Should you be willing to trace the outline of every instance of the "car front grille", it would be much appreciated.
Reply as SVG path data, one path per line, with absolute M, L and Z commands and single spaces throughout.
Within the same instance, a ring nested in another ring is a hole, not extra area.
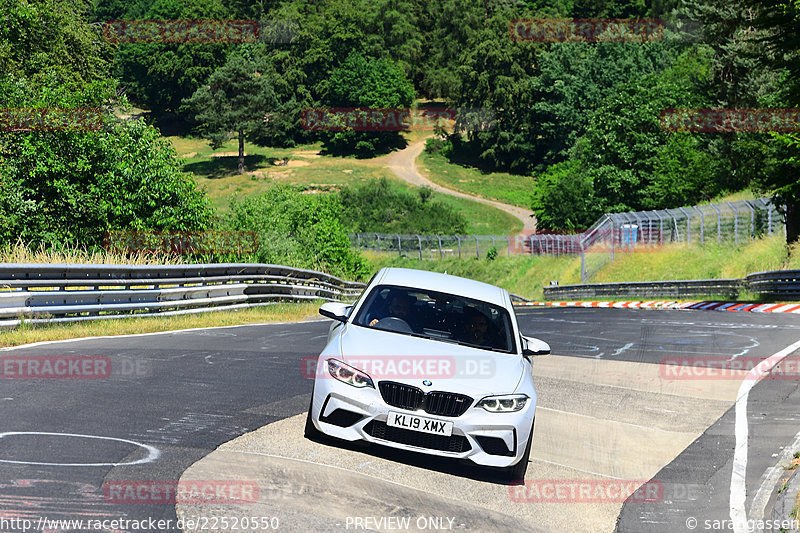
M 465 436 L 452 434 L 450 437 L 419 432 L 396 427 L 388 426 L 385 422 L 373 420 L 364 427 L 364 431 L 374 438 L 416 447 L 448 452 L 459 453 L 468 451 L 472 448 Z
M 389 405 L 409 410 L 416 410 L 420 408 L 425 398 L 425 393 L 419 388 L 399 383 L 383 381 L 379 383 L 379 387 L 383 400 Z
M 472 404 L 474 400 L 468 396 L 455 393 L 434 391 L 427 394 L 417 387 L 395 382 L 381 381 L 379 387 L 383 399 L 388 405 L 408 410 L 415 410 L 422 409 L 429 414 L 442 416 L 455 417 L 463 415 Z

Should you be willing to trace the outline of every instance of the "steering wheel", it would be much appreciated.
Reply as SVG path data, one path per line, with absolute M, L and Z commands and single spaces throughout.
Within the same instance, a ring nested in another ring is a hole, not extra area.
M 412 329 L 406 321 L 397 317 L 386 317 L 379 320 L 374 326 L 387 330 L 402 333 L 413 333 Z

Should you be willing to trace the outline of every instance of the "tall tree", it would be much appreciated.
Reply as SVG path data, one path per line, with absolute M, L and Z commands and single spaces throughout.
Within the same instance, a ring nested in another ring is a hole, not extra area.
M 800 3 L 796 0 L 745 0 L 754 12 L 753 25 L 765 33 L 757 40 L 765 46 L 767 53 L 760 55 L 761 67 L 769 67 L 783 72 L 781 78 L 783 90 L 777 103 L 796 107 L 800 107 L 800 23 Z M 771 147 L 773 156 L 771 164 L 758 175 L 755 185 L 758 190 L 775 196 L 779 208 L 784 210 L 787 242 L 791 243 L 800 240 L 800 135 L 794 134 L 774 134 Z
M 233 136 L 238 137 L 238 174 L 244 173 L 244 145 L 246 139 L 256 140 L 266 135 L 266 131 L 272 127 L 270 123 L 271 115 L 278 107 L 272 81 L 267 75 L 263 74 L 256 62 L 234 55 L 229 58 L 225 65 L 213 73 L 206 84 L 198 89 L 186 102 L 187 107 L 192 110 L 198 123 L 200 131 L 210 139 L 212 148 L 218 148 Z
M 402 70 L 390 60 L 368 58 L 359 53 L 353 53 L 331 75 L 328 88 L 327 102 L 335 108 L 405 109 L 412 104 L 414 97 L 414 86 L 407 80 Z M 327 149 L 339 153 L 355 153 L 362 157 L 373 157 L 377 151 L 402 144 L 403 140 L 398 131 L 356 131 L 344 121 L 340 121 L 344 130 L 322 134 Z M 367 111 L 365 116 L 369 117 L 371 113 Z

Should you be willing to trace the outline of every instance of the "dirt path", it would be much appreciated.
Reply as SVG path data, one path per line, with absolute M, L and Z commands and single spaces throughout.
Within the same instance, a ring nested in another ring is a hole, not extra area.
M 410 143 L 405 149 L 386 155 L 385 166 L 390 169 L 400 178 L 416 186 L 427 186 L 435 191 L 480 202 L 494 207 L 508 213 L 517 218 L 523 223 L 523 233 L 528 234 L 536 232 L 536 220 L 531 211 L 527 209 L 468 194 L 444 187 L 431 181 L 417 171 L 416 160 L 423 151 L 426 138 Z

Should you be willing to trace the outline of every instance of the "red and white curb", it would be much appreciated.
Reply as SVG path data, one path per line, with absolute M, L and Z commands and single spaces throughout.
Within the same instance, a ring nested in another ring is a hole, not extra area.
M 701 301 L 697 302 L 661 301 L 573 301 L 571 302 L 527 302 L 514 304 L 520 306 L 578 307 L 589 308 L 620 308 L 635 309 L 702 310 L 741 312 L 795 313 L 800 313 L 800 303 L 770 303 L 766 304 L 750 303 Z

